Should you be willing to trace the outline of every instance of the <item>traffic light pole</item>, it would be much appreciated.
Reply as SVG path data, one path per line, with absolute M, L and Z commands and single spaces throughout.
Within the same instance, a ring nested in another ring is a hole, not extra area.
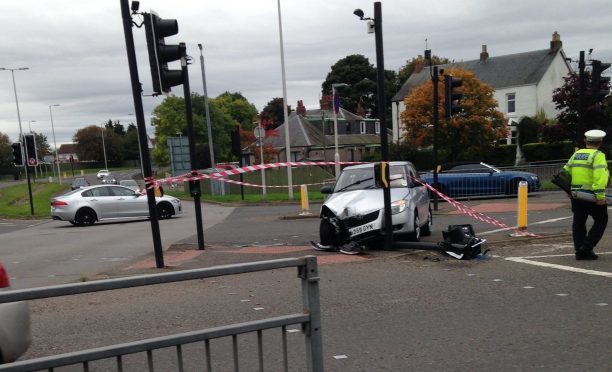
M 585 75 L 585 52 L 580 50 L 579 61 L 579 96 L 578 119 L 576 127 L 575 140 L 575 148 L 581 148 L 582 146 L 583 135 L 585 108 L 585 102 L 586 104 L 585 95 L 586 86 Z
M 381 2 L 374 2 L 375 39 L 377 70 L 377 78 L 378 112 L 381 128 L 381 153 L 382 161 L 388 163 L 389 159 L 388 150 L 388 140 L 387 127 L 385 118 L 386 112 L 385 79 L 383 45 L 382 24 L 382 17 Z M 385 249 L 390 251 L 393 247 L 393 226 L 392 222 L 390 188 L 386 187 L 383 190 L 385 226 Z
M 438 189 L 438 171 L 437 142 L 437 136 L 439 120 L 438 106 L 439 102 L 438 91 L 438 85 L 439 75 L 438 66 L 434 66 L 433 69 L 432 79 L 433 91 L 433 112 L 432 112 L 433 130 L 433 187 Z M 434 210 L 438 211 L 438 194 L 433 192 Z
M 192 171 L 192 176 L 197 176 L 196 165 L 197 158 L 195 152 L 195 138 L 193 122 L 192 105 L 188 73 L 186 47 L 184 43 L 179 43 L 182 53 L 181 62 L 183 82 L 184 93 L 185 109 L 188 132 L 190 159 Z M 198 246 L 198 250 L 205 250 L 204 241 L 203 224 L 200 199 L 201 193 L 200 180 L 194 180 L 190 182 L 190 190 L 194 200 Z M 225 185 L 221 184 L 222 188 Z
M 133 22 L 131 16 L 128 0 L 120 0 L 123 24 L 130 75 L 134 102 L 134 106 L 137 124 L 143 170 L 143 175 L 146 181 L 147 196 L 152 234 L 156 265 L 157 268 L 164 268 L 163 250 L 161 241 L 158 217 L 152 179 L 152 172 L 148 146 L 147 144 L 143 105 L 142 100 L 142 91 L 139 79 L 132 29 Z

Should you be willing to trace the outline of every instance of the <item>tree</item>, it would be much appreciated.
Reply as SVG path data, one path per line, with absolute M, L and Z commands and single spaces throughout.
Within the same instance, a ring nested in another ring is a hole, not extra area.
M 138 131 L 136 127 L 133 123 L 130 123 L 127 128 L 127 130 L 123 138 L 124 159 L 129 160 L 140 160 L 140 149 L 139 144 Z
M 120 136 L 113 131 L 106 129 L 102 130 L 101 126 L 91 125 L 80 129 L 74 134 L 73 141 L 77 146 L 77 155 L 80 160 L 93 160 L 99 162 L 104 162 L 104 153 L 106 153 L 106 160 L 110 163 L 119 163 L 123 160 L 122 141 Z M 104 135 L 104 144 L 101 136 Z
M 429 61 L 421 55 L 417 56 L 418 57 L 414 57 L 410 60 L 407 60 L 405 65 L 400 68 L 398 72 L 398 79 L 401 85 L 416 71 L 419 71 L 429 66 Z M 441 65 L 450 63 L 449 59 L 445 57 L 439 57 L 434 55 L 432 58 L 432 65 Z
M 339 60 L 333 65 L 325 80 L 322 84 L 322 95 L 328 95 L 332 94 L 332 84 L 339 83 L 346 83 L 350 87 L 343 87 L 340 96 L 341 106 L 352 112 L 356 113 L 358 105 L 362 106 L 366 113 L 370 113 L 372 117 L 378 117 L 377 84 L 377 73 L 376 69 L 364 55 L 350 55 Z M 387 122 L 387 127 L 391 120 L 391 99 L 400 87 L 398 77 L 396 71 L 385 70 L 385 87 Z
M 215 98 L 215 100 L 221 110 L 228 115 L 245 130 L 252 130 L 253 124 L 257 117 L 257 108 L 251 103 L 240 93 L 236 93 L 224 92 L 224 93 Z
M 444 119 L 444 89 L 442 76 L 438 85 L 439 103 L 439 122 L 437 142 L 440 161 L 463 160 L 477 160 L 494 146 L 498 140 L 506 138 L 507 130 L 502 113 L 497 110 L 497 103 L 493 97 L 494 90 L 477 79 L 473 73 L 459 68 L 454 68 L 446 73 L 463 80 L 462 90 L 463 96 L 461 102 L 462 112 L 449 119 Z M 401 121 L 406 130 L 405 141 L 412 145 L 422 147 L 431 146 L 433 139 L 433 129 L 431 125 L 433 87 L 430 80 L 421 86 L 416 88 L 405 99 L 406 110 L 401 113 Z
M 37 149 L 37 155 L 39 159 L 40 160 L 41 160 L 46 156 L 51 154 L 51 150 L 46 136 L 45 135 L 41 133 L 33 132 L 35 136 L 35 140 Z
M 9 138 L 5 133 L 0 132 L 0 169 L 6 172 L 9 168 L 12 169 L 13 167 L 12 161 L 13 161 L 12 149 L 11 145 L 12 143 Z
M 564 84 L 553 91 L 553 101 L 557 110 L 559 110 L 557 117 L 558 124 L 545 128 L 542 133 L 543 140 L 549 142 L 557 142 L 565 140 L 573 140 L 577 138 L 576 131 L 580 118 L 580 92 L 579 75 L 575 73 L 571 73 L 564 78 Z M 609 133 L 612 128 L 612 118 L 611 111 L 604 106 L 603 109 L 600 104 L 595 104 L 589 99 L 588 92 L 585 92 L 584 99 L 585 104 L 583 121 L 584 125 L 581 131 L 586 131 L 590 129 L 601 129 Z M 589 88 L 591 80 L 590 72 L 586 70 L 584 86 Z M 608 143 L 611 139 L 605 138 L 604 142 Z
M 155 129 L 156 144 L 152 152 L 152 160 L 161 165 L 168 165 L 170 161 L 167 145 L 167 138 L 182 135 L 188 135 L 188 130 L 186 120 L 184 98 L 175 96 L 170 96 L 165 98 L 163 102 L 154 109 L 151 122 Z M 212 125 L 212 133 L 214 145 L 215 160 L 219 162 L 231 159 L 231 146 L 230 135 L 235 122 L 229 115 L 221 109 L 215 99 L 209 99 L 210 121 Z M 207 144 L 209 143 L 207 129 L 207 123 L 205 113 L 204 97 L 196 93 L 192 93 L 192 100 L 193 120 L 196 150 L 196 157 L 199 163 L 194 165 L 196 169 L 211 167 L 210 157 Z
M 275 129 L 284 123 L 283 98 L 277 97 L 268 102 L 262 111 L 266 118 L 271 121 L 271 129 Z M 289 104 L 286 109 L 288 116 L 291 111 L 291 107 Z

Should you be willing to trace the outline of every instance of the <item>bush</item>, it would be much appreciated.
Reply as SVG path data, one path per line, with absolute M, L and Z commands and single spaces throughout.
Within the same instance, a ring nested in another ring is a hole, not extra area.
M 484 154 L 481 160 L 487 163 L 498 166 L 503 165 L 514 165 L 516 156 L 516 145 L 500 145 L 495 147 L 491 151 L 486 154 Z
M 532 162 L 568 159 L 574 152 L 573 142 L 569 141 L 562 141 L 564 142 L 546 143 L 533 143 L 522 145 L 523 155 L 526 162 Z

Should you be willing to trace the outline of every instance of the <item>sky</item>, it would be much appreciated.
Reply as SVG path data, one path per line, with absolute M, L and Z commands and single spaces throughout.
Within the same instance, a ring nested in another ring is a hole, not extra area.
M 23 71 L 0 71 L 0 131 L 17 142 L 19 131 L 15 87 L 23 132 L 31 130 L 46 135 L 51 146 L 72 142 L 72 137 L 79 128 L 118 120 L 125 125 L 135 121 L 134 108 L 121 15 L 120 0 L 43 1 L 39 0 L 4 1 L 0 18 L 0 67 L 10 69 L 28 67 Z M 516 0 L 511 2 L 496 0 L 441 0 L 434 2 L 412 2 L 404 0 L 387 0 L 382 2 L 384 68 L 396 71 L 428 48 L 435 55 L 457 61 L 478 59 L 483 44 L 491 57 L 549 48 L 552 32 L 559 32 L 567 56 L 577 61 L 580 50 L 593 50 L 591 58 L 612 63 L 612 7 L 609 0 Z M 160 17 L 178 20 L 179 34 L 166 39 L 168 44 L 185 42 L 193 63 L 189 67 L 190 89 L 203 95 L 203 84 L 198 43 L 202 43 L 208 96 L 214 97 L 226 91 L 242 93 L 260 111 L 273 98 L 283 96 L 278 0 L 228 0 L 224 1 L 186 0 L 141 0 L 140 11 L 155 11 Z M 362 0 L 280 0 L 287 103 L 295 108 L 299 99 L 309 108 L 318 107 L 322 84 L 334 63 L 351 54 L 363 54 L 376 66 L 375 34 L 368 34 L 366 22 L 353 15 L 354 8 L 361 8 L 367 17 L 374 17 L 374 2 Z M 163 97 L 151 97 L 151 79 L 144 28 L 133 29 L 148 134 L 154 136 L 149 118 L 155 106 L 162 102 Z M 183 96 L 183 86 L 172 87 L 172 94 Z M 176 61 L 170 68 L 181 69 Z M 141 16 L 133 18 L 139 24 Z

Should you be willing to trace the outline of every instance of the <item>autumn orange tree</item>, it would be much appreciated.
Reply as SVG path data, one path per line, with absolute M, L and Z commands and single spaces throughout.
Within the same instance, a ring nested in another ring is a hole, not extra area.
M 462 111 L 449 119 L 444 118 L 444 77 L 440 76 L 438 84 L 438 94 L 439 98 L 438 113 L 439 120 L 437 142 L 438 156 L 441 161 L 476 160 L 482 159 L 482 155 L 495 146 L 499 139 L 506 138 L 507 130 L 502 113 L 497 110 L 497 103 L 493 96 L 494 90 L 476 78 L 474 74 L 457 66 L 444 72 L 462 80 L 463 84 L 459 90 L 464 94 L 461 101 Z M 414 89 L 405 99 L 405 110 L 401 114 L 401 119 L 405 132 L 405 141 L 409 145 L 421 148 L 431 146 L 433 142 L 432 114 L 433 110 L 433 85 L 430 78 L 426 83 Z

